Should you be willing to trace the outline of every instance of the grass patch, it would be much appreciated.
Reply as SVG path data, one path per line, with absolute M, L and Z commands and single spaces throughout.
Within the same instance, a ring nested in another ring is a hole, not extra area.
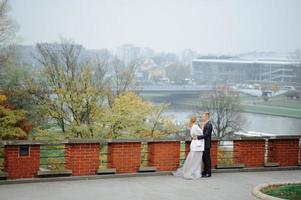
M 263 189 L 262 192 L 268 195 L 280 198 L 292 200 L 300 200 L 301 198 L 301 184 L 288 184 L 286 185 L 274 186 L 268 187 Z
M 189 144 L 184 143 L 186 142 L 181 142 L 180 147 L 180 157 L 179 166 L 181 166 L 181 168 L 184 164 L 186 157 L 186 151 L 185 153 L 186 149 L 186 145 L 191 145 Z
M 282 107 L 276 108 L 278 107 L 272 107 L 256 105 L 243 105 L 244 107 L 244 112 L 249 112 L 253 113 L 266 114 L 278 116 L 292 117 L 297 118 L 301 118 L 301 111 L 299 110 L 285 109 Z
M 102 144 L 101 146 L 100 144 L 99 159 L 99 169 L 107 169 L 108 165 L 108 145 L 106 144 Z
M 141 146 L 141 162 L 140 166 L 143 167 L 147 167 L 148 165 L 148 144 L 146 143 L 142 143 Z
M 218 149 L 217 160 L 217 164 L 220 165 L 232 165 L 234 164 L 233 157 L 233 150 L 226 147 L 219 146 Z
M 258 102 L 258 104 L 271 106 L 275 106 L 289 108 L 301 109 L 301 101 L 299 100 L 289 100 L 286 99 L 282 100 L 273 100 L 265 102 L 264 101 L 262 102 Z
M 64 164 L 65 160 L 64 158 L 65 150 L 65 146 L 63 145 L 46 145 L 40 147 L 40 167 L 51 170 L 56 171 L 60 171 L 64 170 Z

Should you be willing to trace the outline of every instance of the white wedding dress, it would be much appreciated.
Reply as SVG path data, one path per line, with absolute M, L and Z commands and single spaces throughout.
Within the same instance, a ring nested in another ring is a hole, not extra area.
M 202 157 L 204 149 L 204 141 L 203 139 L 201 140 L 192 140 L 190 146 L 190 151 L 184 163 L 183 167 L 179 168 L 176 172 L 173 173 L 174 176 L 178 176 L 182 177 L 186 179 L 196 179 L 201 177 Z M 196 136 L 202 135 L 203 133 L 201 129 L 200 129 L 198 125 L 193 125 L 191 129 L 190 130 L 191 137 Z

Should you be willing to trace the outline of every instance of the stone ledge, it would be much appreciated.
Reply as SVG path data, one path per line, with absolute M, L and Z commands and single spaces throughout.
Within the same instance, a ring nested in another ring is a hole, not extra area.
M 56 171 L 40 171 L 42 170 L 38 171 L 37 176 L 40 177 L 46 177 L 61 176 L 68 176 L 72 175 L 72 170 Z
M 147 172 L 156 172 L 157 170 L 157 168 L 155 167 L 140 167 L 138 170 L 138 172 L 142 172 L 140 173 Z
M 92 139 L 70 139 L 62 141 L 62 144 L 100 144 L 101 141 L 100 140 Z
M 237 163 L 239 164 L 227 164 L 217 165 L 217 169 L 231 169 L 240 168 L 244 168 L 245 166 L 245 164 L 241 163 Z
M 255 187 L 252 191 L 253 196 L 254 196 L 260 199 L 265 200 L 283 200 L 285 199 L 275 197 L 265 194 L 262 192 L 260 191 L 264 188 L 271 186 L 277 185 L 292 184 L 300 184 L 301 182 L 301 181 L 296 181 L 298 182 L 293 181 L 291 182 L 283 182 L 271 183 L 267 183 L 261 184 Z
M 275 162 L 267 162 L 269 163 L 265 163 L 264 166 L 265 167 L 279 167 L 280 166 L 279 163 Z
M 287 139 L 301 139 L 301 136 L 299 135 L 283 135 L 281 136 L 271 136 L 267 137 L 267 139 L 272 140 Z
M 8 173 L 6 172 L 0 172 L 0 180 L 6 179 L 8 177 Z
M 99 169 L 97 170 L 97 174 L 101 175 L 104 174 L 116 174 L 116 168 L 110 168 L 106 169 Z
M 233 141 L 237 140 L 235 141 L 246 140 L 244 141 L 253 140 L 260 140 L 264 141 L 266 138 L 267 137 L 253 136 L 236 136 L 230 139 L 225 140 L 221 139 L 221 141 Z
M 1 144 L 5 146 L 12 145 L 40 145 L 48 143 L 46 141 L 32 140 L 4 140 L 0 142 L 3 143 Z
M 255 172 L 272 171 L 279 171 L 296 170 L 301 170 L 301 167 L 295 166 L 291 166 L 293 167 L 265 167 L 243 168 L 221 169 L 212 169 L 212 172 L 215 173 L 225 173 L 242 172 Z

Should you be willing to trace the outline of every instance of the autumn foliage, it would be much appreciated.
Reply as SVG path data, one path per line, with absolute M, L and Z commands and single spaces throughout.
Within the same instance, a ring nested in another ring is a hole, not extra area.
M 32 129 L 32 125 L 30 124 L 26 118 L 26 114 L 25 112 L 21 110 L 17 110 L 15 106 L 11 104 L 10 105 L 6 96 L 2 94 L 0 94 L 0 138 L 3 139 L 26 139 L 28 134 Z

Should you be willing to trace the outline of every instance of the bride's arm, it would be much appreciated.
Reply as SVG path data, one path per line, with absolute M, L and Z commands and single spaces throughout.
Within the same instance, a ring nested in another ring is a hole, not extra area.
M 195 137 L 196 135 L 194 130 L 194 126 L 192 126 L 190 130 L 190 133 L 191 137 Z
M 197 133 L 197 135 L 203 135 L 203 132 L 201 128 L 197 125 L 195 126 L 196 128 L 195 129 Z
M 191 127 L 191 132 L 190 133 L 192 138 L 194 139 L 198 139 L 198 135 L 199 136 L 203 135 L 203 133 L 201 129 L 200 129 L 198 125 L 193 125 L 192 129 Z

